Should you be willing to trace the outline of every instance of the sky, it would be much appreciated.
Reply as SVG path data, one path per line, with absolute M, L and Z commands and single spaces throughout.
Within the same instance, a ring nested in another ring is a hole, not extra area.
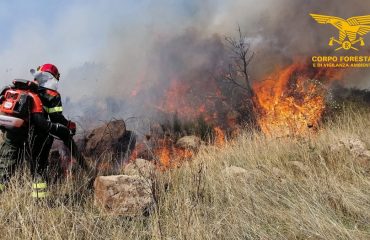
M 75 1 L 39 0 L 35 1 L 19 0 L 14 1 L 1 1 L 0 6 L 0 55 L 2 59 L 0 68 L 2 81 L 10 81 L 5 77 L 26 77 L 28 73 L 29 68 L 37 66 L 45 62 L 49 62 L 53 63 L 59 67 L 62 75 L 72 68 L 87 62 L 94 61 L 97 53 L 105 47 L 106 40 L 110 33 L 113 25 L 119 22 L 128 22 L 133 21 L 146 1 L 111 1 L 107 4 L 108 1 Z
M 37 0 L 33 1 L 23 0 L 16 0 L 12 1 L 0 1 L 0 83 L 3 85 L 15 78 L 30 78 L 29 70 L 47 62 L 55 64 L 61 72 L 61 80 L 65 80 L 70 73 L 81 67 L 93 64 L 109 68 L 111 56 L 118 50 L 110 47 L 112 43 L 116 45 L 127 40 L 127 44 L 122 43 L 122 48 L 132 48 L 128 44 L 135 45 L 135 43 L 146 44 L 144 38 L 151 38 L 154 31 L 163 33 L 175 31 L 185 28 L 187 24 L 199 10 L 196 1 L 180 0 L 176 1 L 166 0 L 159 1 L 141 0 L 92 0 L 88 1 L 78 0 L 74 1 L 68 0 Z M 75 86 L 61 81 L 61 88 L 73 92 Z M 219 1 L 212 1 L 212 5 L 217 5 Z M 125 54 L 125 49 L 123 49 L 121 54 Z
M 61 73 L 60 90 L 63 95 L 77 101 L 88 95 L 102 94 L 106 96 L 110 94 L 115 95 L 119 94 L 117 87 L 107 88 L 112 83 L 107 83 L 107 69 L 112 78 L 126 78 L 125 84 L 133 85 L 144 64 L 146 56 L 150 54 L 152 41 L 162 35 L 173 35 L 193 25 L 197 19 L 210 17 L 212 19 L 217 7 L 222 7 L 223 3 L 219 0 L 208 1 L 166 0 L 155 1 L 145 0 L 92 0 L 88 1 L 80 0 L 37 0 L 33 1 L 23 0 L 15 0 L 13 1 L 0 1 L 0 84 L 4 85 L 16 78 L 30 79 L 29 70 L 45 63 L 52 63 L 56 65 Z M 127 71 L 116 73 L 119 68 Z M 132 83 L 126 79 L 132 79 Z
M 167 28 L 185 26 L 187 20 L 197 11 L 195 1 L 178 0 L 174 1 L 158 1 L 140 0 L 92 0 L 88 1 L 80 0 L 37 0 L 33 1 L 25 0 L 16 0 L 12 1 L 0 1 L 0 56 L 8 58 L 2 60 L 1 67 L 6 69 L 21 73 L 17 66 L 23 66 L 27 63 L 32 66 L 44 61 L 59 63 L 61 70 L 68 69 L 77 64 L 92 60 L 97 52 L 107 47 L 107 39 L 113 36 L 116 31 L 122 31 L 131 27 L 141 25 L 146 26 L 160 22 L 166 22 Z M 183 26 L 170 26 L 176 23 L 171 21 L 175 14 L 178 21 L 184 22 Z M 155 8 L 156 14 L 150 13 Z M 135 28 L 129 31 L 136 31 Z M 24 64 L 15 64 L 20 62 Z

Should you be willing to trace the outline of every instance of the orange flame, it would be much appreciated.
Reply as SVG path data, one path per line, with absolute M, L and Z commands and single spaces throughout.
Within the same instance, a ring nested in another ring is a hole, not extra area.
M 225 110 L 226 104 L 224 104 L 226 98 L 224 96 L 217 82 L 213 79 L 196 79 L 188 81 L 184 81 L 175 77 L 171 81 L 163 96 L 159 102 L 153 106 L 162 112 L 170 114 L 176 114 L 181 120 L 188 121 L 192 121 L 197 119 L 200 117 L 209 124 L 215 124 L 219 125 L 222 124 L 224 113 L 229 111 L 230 109 Z
M 256 99 L 258 116 L 257 120 L 260 127 L 263 132 L 268 135 L 286 136 L 289 135 L 301 135 L 306 133 L 311 129 L 317 129 L 318 125 L 320 121 L 326 106 L 325 99 L 327 92 L 326 84 L 333 79 L 341 77 L 341 72 L 336 69 L 312 69 L 303 64 L 296 63 L 287 67 L 272 74 L 262 81 L 254 84 L 253 88 L 256 94 Z
M 221 147 L 225 145 L 225 135 L 223 131 L 220 127 L 214 127 L 215 137 L 215 145 L 219 147 Z
M 159 158 L 159 162 L 162 167 L 166 168 L 170 167 L 170 150 L 166 147 L 164 147 L 159 149 L 159 155 L 158 153 Z
M 179 166 L 181 163 L 192 158 L 194 154 L 191 150 L 178 148 L 173 146 L 164 146 L 155 150 L 155 154 L 158 158 L 158 165 L 159 169 L 165 170 L 171 168 Z

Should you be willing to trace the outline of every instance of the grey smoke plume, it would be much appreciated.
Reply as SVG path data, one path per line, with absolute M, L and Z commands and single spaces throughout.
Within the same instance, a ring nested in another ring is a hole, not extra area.
M 157 97 L 162 97 L 171 82 L 171 77 L 181 78 L 182 81 L 206 81 L 208 73 L 216 73 L 218 68 L 226 65 L 228 61 L 228 55 L 223 39 L 225 35 L 229 36 L 237 34 L 236 30 L 238 23 L 252 45 L 255 57 L 249 69 L 253 80 L 258 80 L 277 67 L 289 64 L 298 59 L 306 59 L 318 54 L 325 55 L 333 54 L 333 49 L 329 48 L 328 41 L 331 36 L 337 37 L 338 32 L 334 27 L 327 25 L 319 25 L 310 17 L 308 13 L 316 13 L 337 16 L 344 18 L 353 16 L 370 14 L 366 10 L 370 3 L 358 0 L 352 1 L 317 1 L 289 0 L 277 1 L 268 0 L 259 2 L 251 1 L 218 1 L 188 2 L 186 16 L 182 18 L 172 14 L 166 6 L 154 4 L 151 7 L 152 21 L 140 26 L 133 25 L 130 32 L 124 31 L 116 31 L 109 47 L 103 54 L 104 63 L 110 62 L 109 86 L 101 86 L 102 94 L 125 98 L 135 86 L 140 86 L 142 95 L 138 98 L 127 99 L 126 109 L 134 108 L 129 111 L 136 112 L 135 102 L 140 101 L 139 108 L 147 103 L 153 103 Z M 359 70 L 347 76 L 346 83 L 351 86 L 370 87 L 367 71 Z M 359 52 L 350 54 L 367 54 L 368 48 Z
M 58 12 L 52 22 L 47 23 L 40 21 L 22 23 L 13 30 L 12 42 L 7 50 L 0 53 L 0 57 L 4 60 L 0 65 L 0 69 L 6 69 L 0 75 L 4 84 L 9 78 L 18 77 L 28 78 L 28 69 L 44 62 L 52 62 L 58 65 L 62 73 L 60 90 L 65 99 L 66 111 L 71 117 L 87 116 L 96 119 L 107 119 L 113 117 L 128 117 L 148 114 L 147 108 L 164 96 L 173 79 L 177 78 L 185 82 L 204 81 L 199 86 L 207 85 L 208 80 L 229 62 L 229 55 L 223 40 L 225 36 L 236 35 L 238 23 L 250 43 L 255 56 L 249 68 L 249 72 L 253 80 L 259 80 L 278 66 L 289 64 L 297 58 L 309 58 L 313 55 L 322 54 L 332 54 L 333 50 L 327 46 L 329 38 L 338 34 L 334 27 L 316 24 L 308 13 L 328 14 L 344 18 L 370 14 L 370 2 L 361 0 L 333 0 L 329 1 L 315 0 L 311 1 L 299 0 L 265 0 L 261 1 L 247 0 L 212 0 L 200 1 L 190 0 L 133 1 L 133 9 L 128 10 L 123 8 L 122 0 L 104 1 L 94 0 L 87 5 L 80 1 L 63 8 L 63 12 Z M 369 70 L 357 70 L 345 80 L 348 85 L 364 88 L 370 88 Z M 204 89 L 196 89 L 195 85 L 190 91 L 194 94 L 202 95 Z M 370 48 L 363 48 L 360 52 L 351 54 L 367 55 Z M 366 43 L 370 44 L 370 37 L 365 37 Z
M 309 58 L 314 55 L 368 55 L 370 48 L 368 47 L 363 48 L 358 52 L 353 51 L 349 52 L 335 52 L 328 46 L 329 38 L 333 36 L 338 39 L 338 30 L 329 24 L 325 25 L 317 24 L 308 14 L 313 13 L 340 17 L 346 19 L 354 16 L 369 15 L 370 2 L 357 0 L 353 1 L 346 1 L 342 0 L 336 1 L 300 1 L 286 0 L 275 6 L 260 16 L 257 29 L 252 29 L 249 33 L 253 35 L 261 34 L 263 41 L 255 48 L 257 52 L 255 61 L 253 63 L 256 68 L 254 72 L 258 78 L 264 75 L 267 70 L 281 64 L 288 64 L 297 59 Z M 353 74 L 347 75 L 348 79 L 345 79 L 346 84 L 363 88 L 370 88 L 370 83 L 367 70 L 356 69 Z M 370 43 L 370 39 L 368 36 L 366 41 Z

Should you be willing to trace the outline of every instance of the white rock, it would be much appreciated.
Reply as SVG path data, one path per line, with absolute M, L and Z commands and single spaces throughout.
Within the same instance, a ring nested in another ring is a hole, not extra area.
M 146 210 L 150 209 L 154 201 L 151 189 L 151 181 L 143 177 L 137 176 L 117 175 L 112 176 L 100 176 L 96 178 L 94 183 L 95 195 L 94 204 L 105 211 L 114 215 L 127 216 L 141 216 Z
M 134 161 L 129 163 L 125 166 L 123 170 L 125 175 L 132 175 L 143 176 L 147 178 L 149 178 L 154 174 L 156 169 L 154 164 L 151 162 L 144 159 L 137 159 Z
M 365 157 L 370 158 L 370 152 L 367 148 L 365 143 L 357 137 L 351 136 L 352 137 L 348 137 L 339 139 L 338 143 L 330 147 L 332 151 L 339 151 L 342 149 L 346 149 L 352 154 L 357 157 Z

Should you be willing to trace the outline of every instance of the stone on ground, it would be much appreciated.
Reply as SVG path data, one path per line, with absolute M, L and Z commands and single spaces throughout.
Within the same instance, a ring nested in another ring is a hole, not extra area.
M 95 205 L 107 212 L 114 215 L 126 216 L 128 217 L 141 216 L 151 208 L 154 202 L 150 180 L 140 176 L 114 175 L 110 176 L 100 176 L 96 178 L 94 183 L 95 195 L 94 201 Z
M 143 176 L 147 178 L 150 178 L 154 173 L 156 169 L 154 164 L 150 161 L 143 159 L 142 159 L 139 158 L 134 161 L 129 163 L 125 166 L 123 170 L 125 175 L 132 175 Z
M 124 137 L 126 130 L 125 122 L 122 120 L 115 120 L 117 121 L 112 121 L 99 127 L 94 129 L 87 137 L 86 140 L 85 151 L 87 155 L 100 154 L 106 151 L 115 151 L 119 150 L 121 141 Z

